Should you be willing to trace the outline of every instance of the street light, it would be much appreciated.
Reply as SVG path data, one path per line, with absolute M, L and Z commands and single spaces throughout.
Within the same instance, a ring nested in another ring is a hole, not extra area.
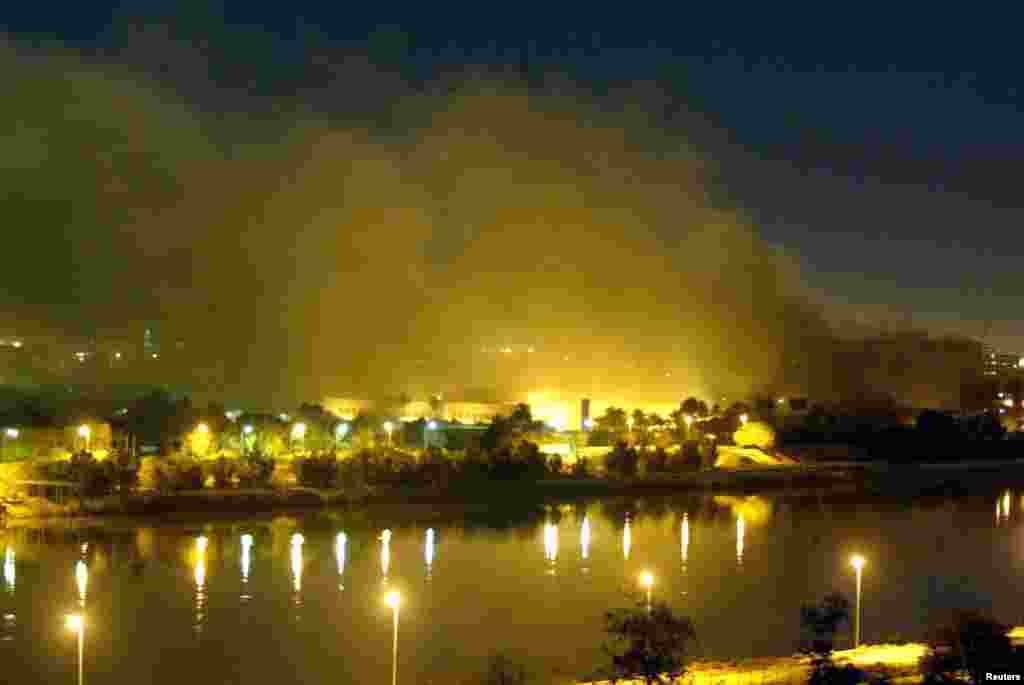
M 429 445 L 429 431 L 435 431 L 438 426 L 437 422 L 435 420 L 431 420 L 426 422 L 424 426 L 424 430 L 423 441 L 425 450 Z
M 395 591 L 391 591 L 385 597 L 385 602 L 393 611 L 393 656 L 392 685 L 397 685 L 397 657 L 399 607 L 401 602 L 400 594 Z
M 208 424 L 204 423 L 199 423 L 196 429 L 198 433 L 204 434 L 208 434 L 210 431 Z
M 647 605 L 648 612 L 651 612 L 651 596 L 654 579 L 653 575 L 648 571 L 643 571 L 640 576 L 640 584 L 646 589 Z
M 291 438 L 293 442 L 298 441 L 302 441 L 306 433 L 306 423 L 298 422 L 293 425 L 291 432 Z
M 387 435 L 388 446 L 391 446 L 392 442 L 392 432 L 394 427 L 392 421 L 385 421 L 383 425 L 385 431 Z
M 861 606 L 862 570 L 866 562 L 865 558 L 860 555 L 854 555 L 851 559 L 851 564 L 856 571 L 856 604 L 855 625 L 854 648 L 859 647 L 860 634 Z
M 2 445 L 4 454 L 0 456 L 2 459 L 6 454 L 7 441 L 17 439 L 19 435 L 19 431 L 17 428 L 9 427 L 4 430 L 3 435 L 3 443 Z
M 341 422 L 336 426 L 335 430 L 335 434 L 336 442 L 339 443 L 343 440 L 348 433 L 349 429 L 349 424 L 345 422 Z
M 84 636 L 85 623 L 84 618 L 81 614 L 71 614 L 66 617 L 66 625 L 67 629 L 77 634 L 78 644 L 78 683 L 80 685 L 84 682 L 83 675 Z
M 241 444 L 241 453 L 244 455 L 246 451 L 246 436 L 253 434 L 255 429 L 251 424 L 247 424 L 242 426 L 242 431 Z
M 84 450 L 88 452 L 90 440 L 91 434 L 91 429 L 87 424 L 82 424 L 78 429 L 78 435 L 84 440 L 85 446 Z
M 749 419 L 748 414 L 744 413 L 740 415 L 740 421 L 742 425 L 746 425 Z

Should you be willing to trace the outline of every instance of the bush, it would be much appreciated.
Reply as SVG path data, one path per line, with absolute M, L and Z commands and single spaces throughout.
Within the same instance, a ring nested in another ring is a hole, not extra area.
M 236 473 L 241 488 L 263 488 L 269 486 L 274 469 L 274 460 L 264 458 L 260 456 L 246 457 L 238 463 Z
M 973 612 L 957 612 L 951 625 L 940 628 L 928 641 L 933 651 L 922 660 L 921 669 L 924 675 L 924 682 L 933 684 L 956 682 L 961 671 L 966 671 L 970 681 L 976 685 L 983 682 L 985 672 L 1020 672 L 1022 662 L 1020 650 L 1014 649 L 1007 634 L 1008 628 L 989 618 Z
M 141 489 L 167 493 L 185 490 L 197 490 L 203 487 L 203 476 L 202 469 L 199 464 L 189 459 L 168 459 L 157 457 L 147 457 L 142 459 L 138 472 L 138 484 Z
M 295 460 L 297 480 L 300 484 L 306 487 L 324 489 L 336 487 L 338 479 L 337 461 L 333 454 L 319 456 L 314 456 Z
M 591 477 L 592 473 L 590 460 L 586 457 L 581 456 L 576 459 L 571 468 L 571 475 L 575 478 L 587 478 Z
M 636 477 L 639 456 L 635 448 L 627 447 L 625 442 L 619 442 L 608 456 L 606 460 L 606 465 L 609 472 L 622 477 Z
M 652 452 L 647 451 L 644 455 L 644 462 L 645 472 L 649 474 L 666 472 L 668 463 L 668 457 L 667 452 L 661 447 Z
M 206 483 L 212 481 L 213 488 L 222 489 L 231 487 L 237 472 L 237 462 L 222 457 L 215 460 L 204 462 L 202 466 L 203 476 L 203 482 Z
M 675 615 L 666 604 L 656 603 L 650 608 L 622 609 L 606 613 L 606 631 L 611 636 L 611 643 L 605 647 L 612 661 L 609 675 L 613 681 L 621 679 L 641 679 L 647 683 L 675 682 L 685 675 L 690 644 L 695 641 L 696 636 L 692 621 L 688 617 Z
M 559 475 L 563 472 L 564 464 L 561 455 L 555 455 L 548 457 L 547 467 L 550 474 Z

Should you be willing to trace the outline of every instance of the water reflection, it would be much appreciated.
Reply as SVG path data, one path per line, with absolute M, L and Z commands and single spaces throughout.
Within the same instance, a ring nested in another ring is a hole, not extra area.
M 681 524 L 681 561 L 684 572 L 688 561 L 688 550 L 690 539 L 690 528 L 688 514 L 684 512 L 683 520 Z
M 84 560 L 80 560 L 76 562 L 75 571 L 75 575 L 77 587 L 79 595 L 79 605 L 84 610 L 86 601 L 86 593 L 88 581 L 88 570 Z
M 591 539 L 591 531 L 589 517 L 585 515 L 581 524 L 580 541 L 580 550 L 581 558 L 584 563 L 582 567 L 583 574 L 589 572 L 589 567 L 587 563 L 589 559 L 589 551 Z
M 302 607 L 302 594 L 303 554 L 302 550 L 304 542 L 303 534 L 295 533 L 291 536 L 290 553 L 290 564 L 293 583 L 293 594 L 292 603 L 295 610 L 295 620 L 299 621 L 301 617 L 300 611 Z
M 206 591 L 205 587 L 206 577 L 206 558 L 208 543 L 208 539 L 203 535 L 196 537 L 194 549 L 194 578 L 195 586 L 194 609 L 194 629 L 197 635 L 201 635 L 206 620 Z
M 3 576 L 6 594 L 9 598 L 6 603 L 9 603 L 9 607 L 3 612 L 2 632 L 0 632 L 0 640 L 6 641 L 13 640 L 16 626 L 16 615 L 14 611 L 13 601 L 15 590 L 16 569 L 15 560 L 15 553 L 11 547 L 7 546 L 5 550 L 3 570 Z
M 434 530 L 431 528 L 426 531 L 425 538 L 425 542 L 424 555 L 426 567 L 426 578 L 429 582 L 432 576 L 432 566 L 434 558 L 434 553 L 435 537 Z
M 242 587 L 240 595 L 240 599 L 243 603 L 248 601 L 251 597 L 248 593 L 248 585 L 251 561 L 251 549 L 253 545 L 253 536 L 247 533 L 242 535 L 240 540 L 241 548 L 240 564 L 241 570 L 241 581 Z
M 13 549 L 8 545 L 5 550 L 5 554 L 3 574 L 6 587 L 9 592 L 13 593 L 15 586 L 16 575 L 15 554 Z
M 547 573 L 551 575 L 555 575 L 556 567 L 558 543 L 558 529 L 556 525 L 548 522 L 544 527 L 544 538 L 545 558 L 548 563 L 548 568 Z
M 336 537 L 335 542 L 335 552 L 339 582 L 339 590 L 344 590 L 344 576 L 347 552 L 347 536 L 344 532 L 340 532 Z
M 630 520 L 628 515 L 627 515 L 623 532 L 623 555 L 625 560 L 628 561 L 630 556 L 631 546 L 631 541 Z
M 998 526 L 1004 522 L 1008 522 L 1010 518 L 1011 494 L 1008 489 L 1001 497 L 996 500 L 996 525 Z
M 382 585 L 387 585 L 391 558 L 390 549 L 390 542 L 392 535 L 390 529 L 385 529 L 382 533 L 380 539 L 382 544 L 381 551 Z
M 744 550 L 745 524 L 744 516 L 741 512 L 737 517 L 736 524 L 736 556 L 738 566 L 742 567 Z

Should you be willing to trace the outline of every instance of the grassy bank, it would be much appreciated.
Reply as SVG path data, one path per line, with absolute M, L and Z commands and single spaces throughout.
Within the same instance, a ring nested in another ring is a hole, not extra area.
M 30 498 L 7 506 L 7 518 L 115 515 L 154 516 L 185 512 L 204 513 L 253 513 L 289 509 L 339 508 L 346 511 L 374 505 L 419 504 L 435 506 L 480 504 L 490 506 L 512 503 L 542 502 L 549 498 L 589 497 L 679 493 L 698 494 L 734 494 L 830 492 L 834 493 L 884 495 L 958 495 L 1024 481 L 1024 462 L 971 462 L 896 466 L 882 463 L 828 464 L 725 470 L 710 470 L 680 474 L 658 474 L 633 479 L 553 477 L 537 480 L 461 482 L 445 488 L 390 485 L 365 486 L 347 489 L 319 489 L 295 486 L 239 489 L 200 489 L 161 493 L 126 493 L 93 498 L 72 498 L 62 506 L 41 498 Z

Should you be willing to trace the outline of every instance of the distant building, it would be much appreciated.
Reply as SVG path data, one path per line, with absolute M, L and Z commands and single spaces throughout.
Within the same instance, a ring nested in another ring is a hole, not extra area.
M 1003 378 L 1011 377 L 1017 374 L 1024 373 L 1024 358 L 1017 354 L 1003 353 L 986 346 L 984 349 L 984 358 L 983 363 L 984 375 L 992 377 Z

